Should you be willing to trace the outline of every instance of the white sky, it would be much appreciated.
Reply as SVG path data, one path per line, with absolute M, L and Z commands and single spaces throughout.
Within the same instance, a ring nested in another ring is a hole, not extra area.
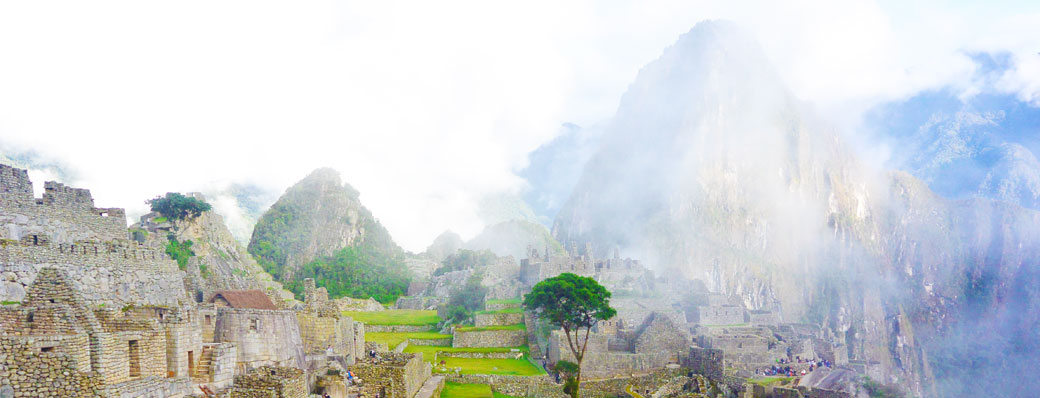
M 143 2 L 0 2 L 0 142 L 10 147 L 35 150 L 75 168 L 78 186 L 91 188 L 98 205 L 143 212 L 144 200 L 167 191 L 194 191 L 235 181 L 250 182 L 281 190 L 320 166 L 334 167 L 362 193 L 362 199 L 406 250 L 420 251 L 439 233 L 449 228 L 469 238 L 483 227 L 473 209 L 481 195 L 524 188 L 514 172 L 524 166 L 527 153 L 552 138 L 564 121 L 585 125 L 608 119 L 637 71 L 702 19 L 731 18 L 755 34 L 795 95 L 818 106 L 835 124 L 851 126 L 865 106 L 947 84 L 969 88 L 972 66 L 963 52 L 1006 50 L 1015 54 L 1019 67 L 1005 77 L 1002 87 L 1040 105 L 1040 2 L 966 3 L 837 1 L 731 1 L 603 0 L 498 2 L 484 1 L 379 1 L 334 2 Z

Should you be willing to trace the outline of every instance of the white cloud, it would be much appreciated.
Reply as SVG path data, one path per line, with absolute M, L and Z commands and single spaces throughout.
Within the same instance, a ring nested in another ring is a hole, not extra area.
M 76 184 L 92 189 L 99 204 L 143 211 L 143 200 L 169 190 L 189 191 L 226 182 L 248 180 L 280 191 L 318 166 L 332 166 L 362 193 L 362 199 L 406 249 L 419 250 L 446 228 L 471 236 L 482 227 L 473 207 L 483 194 L 521 188 L 513 171 L 524 164 L 526 154 L 556 133 L 561 122 L 588 124 L 609 117 L 634 74 L 701 19 L 730 18 L 752 30 L 797 96 L 849 116 L 873 101 L 909 95 L 920 89 L 965 80 L 972 69 L 964 49 L 1004 49 L 1015 52 L 1022 66 L 1006 78 L 1006 89 L 1035 100 L 1040 92 L 1034 30 L 1037 15 L 1029 3 L 980 13 L 968 5 L 947 10 L 933 4 L 906 10 L 900 4 L 821 1 L 784 2 L 594 1 L 534 1 L 509 3 L 481 1 L 275 2 L 11 2 L 0 5 L 0 141 L 64 160 L 78 170 Z

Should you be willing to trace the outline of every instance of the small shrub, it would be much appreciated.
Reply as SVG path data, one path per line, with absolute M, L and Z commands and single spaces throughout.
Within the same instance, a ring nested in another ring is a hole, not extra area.
M 179 242 L 173 234 L 169 234 L 168 237 L 168 242 L 165 248 L 165 252 L 172 258 L 177 261 L 178 265 L 181 270 L 185 270 L 188 263 L 189 259 L 195 255 L 195 254 L 191 249 L 193 243 L 190 239 L 183 242 Z

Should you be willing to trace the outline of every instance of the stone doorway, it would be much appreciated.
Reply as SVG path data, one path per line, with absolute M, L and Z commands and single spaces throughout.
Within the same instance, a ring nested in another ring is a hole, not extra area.
M 141 377 L 140 360 L 140 349 L 138 340 L 129 340 L 128 345 L 129 369 L 129 377 L 132 379 Z

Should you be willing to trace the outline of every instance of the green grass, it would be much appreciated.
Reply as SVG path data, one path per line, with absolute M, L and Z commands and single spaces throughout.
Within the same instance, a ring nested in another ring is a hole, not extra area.
M 160 216 L 161 217 L 157 217 L 153 218 L 152 222 L 158 224 L 164 223 L 168 221 L 168 219 L 169 218 Z
M 515 298 L 513 299 L 496 299 L 486 300 L 485 304 L 515 304 L 519 305 L 523 303 L 521 298 Z
M 410 345 L 405 348 L 404 352 L 409 353 L 422 353 L 423 359 L 427 362 L 433 363 L 437 352 L 477 352 L 481 353 L 504 352 L 512 352 L 511 349 L 517 349 L 526 354 L 525 357 L 529 357 L 529 351 L 528 347 L 492 347 L 470 348 L 442 347 L 434 346 Z
M 519 398 L 521 397 L 516 397 L 500 393 L 496 392 L 493 391 L 493 397 L 496 398 Z
M 506 308 L 508 309 L 504 309 L 495 311 L 476 311 L 475 314 L 496 314 L 517 313 L 521 313 L 524 311 L 523 308 Z
M 405 325 L 412 326 L 435 325 L 441 321 L 435 310 L 388 310 L 384 311 L 346 311 L 342 314 L 349 316 L 355 320 L 366 324 L 383 325 Z
M 446 382 L 443 390 L 441 394 L 441 398 L 494 398 L 494 396 L 489 385 L 481 384 L 463 384 L 452 382 Z
M 2 301 L 1 303 L 0 301 L 0 305 L 7 305 L 22 304 L 18 301 Z
M 494 359 L 472 358 L 441 358 L 445 363 L 447 370 L 441 371 L 442 366 L 438 365 L 434 366 L 434 372 L 445 373 L 452 373 L 451 369 L 458 367 L 461 368 L 460 374 L 478 374 L 499 375 L 530 376 L 545 375 L 544 370 L 525 359 Z
M 785 383 L 789 383 L 793 379 L 792 377 L 770 376 L 771 377 L 766 377 L 751 379 L 748 380 L 748 382 L 759 385 L 764 386 L 768 386 L 778 382 Z
M 477 327 L 467 326 L 457 327 L 456 330 L 462 332 L 474 332 L 485 331 L 508 330 L 526 330 L 525 324 L 516 324 L 514 325 L 488 326 L 482 327 Z
M 412 332 L 404 333 L 382 332 L 370 332 L 365 334 L 365 340 L 374 342 L 387 344 L 390 349 L 392 349 L 401 343 L 409 339 L 452 339 L 451 335 L 442 334 L 434 332 Z
M 644 396 L 633 390 L 632 386 L 628 385 L 625 389 L 626 393 L 628 393 L 631 397 L 636 398 L 644 398 Z

